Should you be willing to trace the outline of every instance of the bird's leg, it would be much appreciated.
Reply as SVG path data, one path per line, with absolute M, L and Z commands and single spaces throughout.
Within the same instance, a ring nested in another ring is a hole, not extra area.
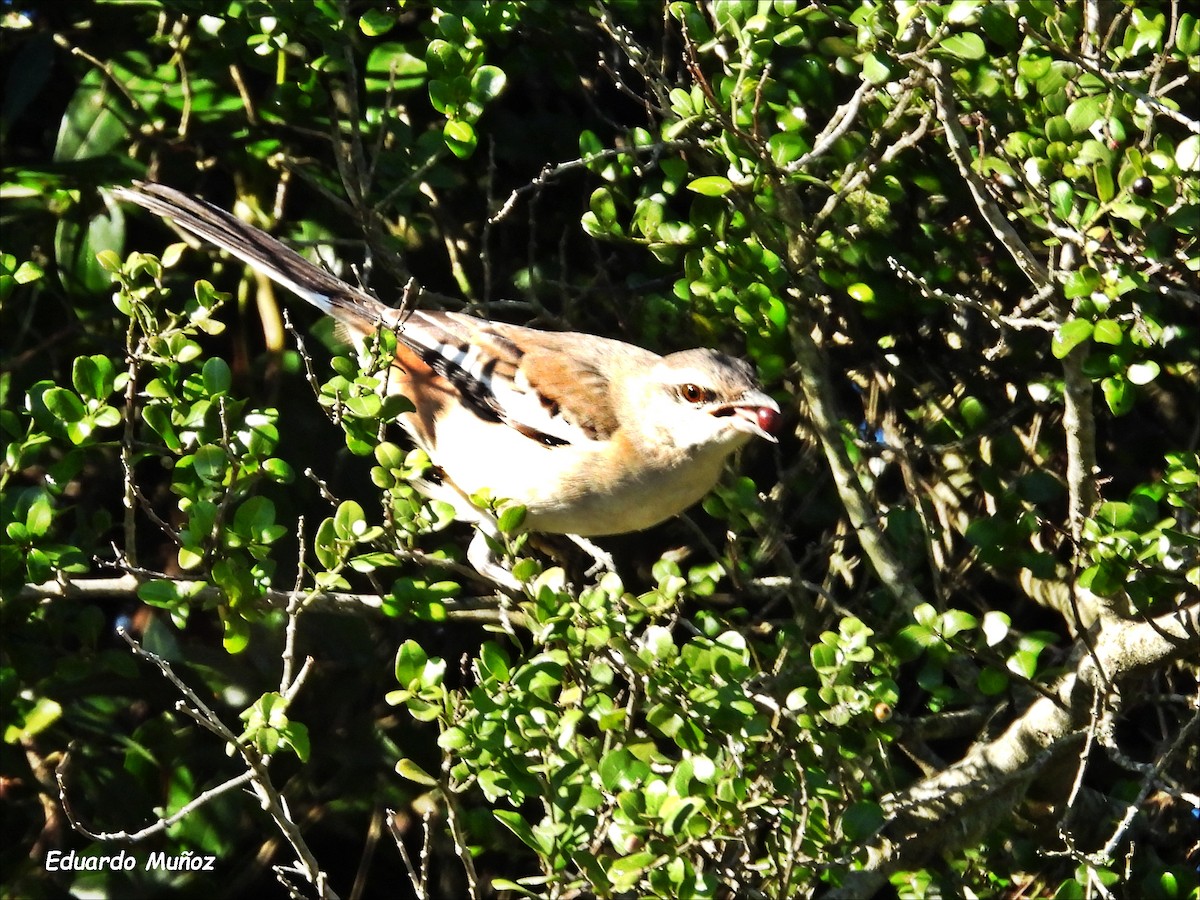
M 495 548 L 503 546 L 503 539 L 494 521 L 481 517 L 477 523 L 477 529 L 468 547 L 467 554 L 468 561 L 479 574 L 504 589 L 519 596 L 523 596 L 523 586 L 503 563 L 497 553 Z
M 584 576 L 590 577 L 602 571 L 616 572 L 615 562 L 612 556 L 595 544 L 583 537 L 576 535 L 567 535 L 568 538 L 587 554 L 591 558 L 593 563 L 591 567 L 585 571 Z

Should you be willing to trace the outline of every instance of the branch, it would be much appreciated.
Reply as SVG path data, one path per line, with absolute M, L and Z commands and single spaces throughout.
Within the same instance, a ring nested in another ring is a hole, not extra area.
M 792 343 L 795 350 L 803 395 L 808 408 L 811 423 L 819 438 L 839 496 L 849 516 L 850 523 L 879 578 L 893 595 L 910 613 L 925 601 L 880 527 L 878 514 L 872 507 L 855 469 L 846 453 L 839 429 L 825 359 L 810 334 L 800 328 L 794 330 Z
M 184 698 L 176 703 L 176 709 L 214 735 L 242 757 L 246 771 L 195 798 L 169 817 L 161 818 L 151 825 L 136 832 L 94 832 L 86 828 L 74 815 L 67 797 L 66 777 L 69 753 L 55 771 L 61 804 L 72 827 L 82 835 L 96 841 L 117 840 L 137 841 L 164 831 L 196 809 L 234 788 L 248 784 L 295 852 L 301 873 L 316 890 L 320 900 L 339 900 L 329 884 L 328 878 L 305 841 L 291 814 L 286 801 L 271 781 L 268 769 L 269 757 L 260 756 L 252 746 L 245 744 L 195 692 L 177 676 L 169 662 L 143 647 L 122 628 L 117 631 L 136 655 L 153 663 Z M 307 664 L 292 684 L 297 690 L 308 668 Z
M 1049 282 L 1048 269 L 1030 250 L 1007 219 L 980 176 L 974 171 L 967 137 L 959 121 L 951 90 L 950 76 L 939 61 L 928 61 L 927 65 L 933 77 L 935 106 L 942 125 L 951 157 L 957 166 L 973 197 L 977 207 L 999 242 L 1007 249 L 1014 260 L 1037 289 Z
M 143 571 L 110 578 L 88 578 L 53 580 L 37 584 L 24 584 L 17 594 L 23 601 L 56 598 L 100 600 L 137 598 L 139 586 L 150 578 L 175 581 L 184 584 L 195 584 L 195 579 L 168 578 L 161 574 Z M 492 624 L 500 622 L 499 603 L 494 595 L 442 600 L 448 619 Z M 309 608 L 346 612 L 358 612 L 364 609 L 382 610 L 387 600 L 384 595 L 352 592 L 320 591 L 313 595 Z M 286 609 L 295 592 L 271 588 L 265 591 L 262 600 L 268 607 Z M 217 587 L 206 585 L 193 596 L 198 601 L 219 602 L 225 598 L 223 592 Z
M 1074 668 L 1059 679 L 1052 689 L 1055 698 L 1039 698 L 995 740 L 973 746 L 958 763 L 883 801 L 890 820 L 858 854 L 869 861 L 863 869 L 849 873 L 839 888 L 826 895 L 825 900 L 840 900 L 873 895 L 895 871 L 920 867 L 933 852 L 954 853 L 1010 814 L 1036 776 L 1082 740 L 1097 694 L 1106 691 L 1106 685 L 1157 669 L 1175 660 L 1192 659 L 1200 650 L 1200 602 L 1142 622 L 1108 620 L 1095 636 L 1093 649 L 1079 640 L 1073 652 Z M 1107 704 L 1119 707 L 1121 697 L 1116 691 L 1103 698 Z

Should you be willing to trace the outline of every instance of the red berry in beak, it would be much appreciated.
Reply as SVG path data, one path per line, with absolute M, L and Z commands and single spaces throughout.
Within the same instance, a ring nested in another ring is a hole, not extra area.
M 757 411 L 757 422 L 759 427 L 768 434 L 775 435 L 779 427 L 781 418 L 780 414 L 777 410 L 766 407 L 760 407 Z

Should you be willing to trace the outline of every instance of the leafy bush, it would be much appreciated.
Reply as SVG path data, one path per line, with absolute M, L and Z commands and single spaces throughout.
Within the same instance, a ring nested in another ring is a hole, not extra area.
M 71 5 L 5 13 L 4 248 L 0 255 L 3 427 L 3 765 L 12 835 L 0 857 L 11 896 L 239 895 L 277 879 L 302 896 L 373 895 L 402 882 L 415 897 L 1197 896 L 1200 532 L 1198 269 L 1200 27 L 1180 5 L 1026 2 L 861 4 L 773 2 L 563 4 L 537 0 L 419 5 L 236 2 Z M 587 574 L 572 550 L 519 534 L 521 510 L 499 506 L 506 555 L 525 592 L 510 597 L 462 563 L 469 530 L 412 487 L 430 464 L 389 426 L 406 401 L 379 397 L 394 336 L 381 335 L 365 368 L 310 310 L 283 312 L 271 285 L 116 205 L 108 188 L 138 177 L 209 196 L 381 294 L 537 324 L 621 336 L 662 351 L 707 344 L 745 353 L 784 408 L 790 429 L 776 454 L 757 447 L 689 519 L 608 543 L 618 571 Z M 56 865 L 67 851 L 92 861 L 124 851 L 137 863 L 130 871 Z

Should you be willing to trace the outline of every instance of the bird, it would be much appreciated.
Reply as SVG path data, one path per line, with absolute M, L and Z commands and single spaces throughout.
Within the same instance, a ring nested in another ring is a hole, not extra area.
M 161 183 L 136 182 L 113 190 L 114 195 L 173 222 L 186 233 L 217 246 L 335 319 L 362 354 L 380 328 L 394 331 L 396 348 L 386 388 L 408 399 L 414 409 L 399 416 L 399 423 L 430 459 L 440 477 L 417 485 L 427 494 L 450 502 L 457 518 L 479 526 L 466 558 L 484 576 L 514 590 L 520 586 L 496 559 L 497 517 L 471 500 L 481 494 L 525 507 L 521 531 L 568 535 L 588 546 L 587 538 L 641 531 L 678 515 L 704 497 L 717 484 L 729 456 L 755 437 L 777 444 L 782 411 L 745 360 L 703 347 L 661 355 L 624 341 L 585 333 L 552 331 L 488 320 L 464 313 L 392 307 L 316 265 L 275 238 L 214 205 Z

